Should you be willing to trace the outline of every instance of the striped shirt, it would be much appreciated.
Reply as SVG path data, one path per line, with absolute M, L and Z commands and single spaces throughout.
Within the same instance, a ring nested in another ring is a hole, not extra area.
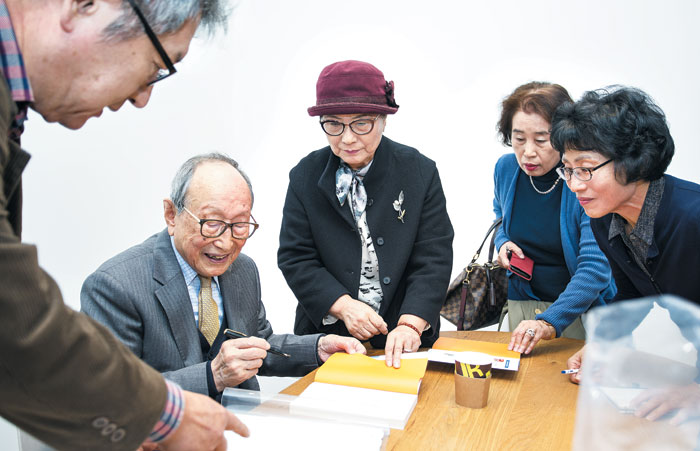
M 24 122 L 27 117 L 27 112 L 29 104 L 34 101 L 33 95 L 27 75 L 22 55 L 18 45 L 15 33 L 12 24 L 8 9 L 4 0 L 0 0 L 0 66 L 9 88 L 12 99 L 16 102 L 18 109 L 18 113 L 15 117 L 10 127 L 9 137 L 18 142 L 24 127 Z
M 168 389 L 167 394 L 167 398 L 165 406 L 160 418 L 153 429 L 148 438 L 152 441 L 157 443 L 163 440 L 171 434 L 179 425 L 184 415 L 184 410 L 185 406 L 184 397 L 182 390 L 179 385 L 173 382 L 166 380 L 166 384 Z

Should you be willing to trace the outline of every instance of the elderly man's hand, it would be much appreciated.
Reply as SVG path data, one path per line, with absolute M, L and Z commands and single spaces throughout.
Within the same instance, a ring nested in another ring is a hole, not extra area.
M 226 440 L 223 434 L 224 430 L 231 430 L 244 437 L 249 437 L 249 430 L 234 414 L 206 396 L 186 391 L 183 391 L 185 406 L 182 422 L 176 430 L 165 440 L 157 445 L 146 441 L 139 449 L 146 451 L 151 451 L 157 449 L 163 451 L 222 451 L 226 449 Z
M 319 358 L 323 363 L 333 354 L 337 352 L 344 352 L 350 354 L 360 353 L 361 354 L 366 354 L 366 349 L 358 340 L 352 337 L 344 337 L 332 334 L 321 337 L 319 340 L 317 349 Z
M 370 306 L 347 295 L 342 295 L 331 307 L 329 313 L 343 321 L 351 335 L 360 340 L 367 340 L 376 335 L 381 334 L 387 335 L 388 331 L 387 324 L 380 315 L 375 312 Z
M 264 339 L 256 337 L 248 337 L 224 341 L 219 352 L 212 362 L 211 365 L 212 374 L 218 391 L 222 391 L 227 387 L 234 387 L 256 375 L 263 363 L 263 359 L 267 356 L 267 351 L 270 347 L 269 343 Z

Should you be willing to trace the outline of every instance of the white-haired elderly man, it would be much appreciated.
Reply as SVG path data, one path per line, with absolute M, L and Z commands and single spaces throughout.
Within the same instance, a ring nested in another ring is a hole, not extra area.
M 227 20 L 224 0 L 0 0 L 0 61 L 4 82 L 0 84 L 0 119 L 5 136 L 0 142 L 0 280 L 0 415 L 50 445 L 60 449 L 97 449 L 134 450 L 143 444 L 145 448 L 176 449 L 201 450 L 225 448 L 224 428 L 246 435 L 248 430 L 235 416 L 205 396 L 184 391 L 137 358 L 104 327 L 64 305 L 57 285 L 38 265 L 36 247 L 21 243 L 21 174 L 30 157 L 18 144 L 29 107 L 51 122 L 57 122 L 71 129 L 78 129 L 91 117 L 99 117 L 105 107 L 115 111 L 128 101 L 140 108 L 147 104 L 155 82 L 175 73 L 174 65 L 184 57 L 197 28 L 214 29 Z
M 222 154 L 210 153 L 189 158 L 178 170 L 173 180 L 170 198 L 164 200 L 165 228 L 149 238 L 109 259 L 87 278 L 81 292 L 81 310 L 105 325 L 137 355 L 167 378 L 180 384 L 183 388 L 218 398 L 227 386 L 258 390 L 256 374 L 276 376 L 302 376 L 316 368 L 334 352 L 366 353 L 358 339 L 331 334 L 314 334 L 299 336 L 291 334 L 274 334 L 262 301 L 260 277 L 255 262 L 241 251 L 258 226 L 252 215 L 253 193 L 249 179 L 240 169 L 236 161 Z M 227 328 L 247 336 L 231 339 L 225 334 Z M 273 347 L 287 356 L 271 352 Z

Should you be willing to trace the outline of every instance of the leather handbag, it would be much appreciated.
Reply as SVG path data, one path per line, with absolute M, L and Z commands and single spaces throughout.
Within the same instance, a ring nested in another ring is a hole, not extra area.
M 472 260 L 449 285 L 445 301 L 440 313 L 448 321 L 456 325 L 458 330 L 473 330 L 495 324 L 499 321 L 502 309 L 507 300 L 507 283 L 506 270 L 498 265 L 497 261 L 493 261 L 495 231 L 501 223 L 502 219 L 498 218 L 490 227 Z M 476 263 L 483 247 L 490 234 L 491 236 L 488 259 L 483 265 Z

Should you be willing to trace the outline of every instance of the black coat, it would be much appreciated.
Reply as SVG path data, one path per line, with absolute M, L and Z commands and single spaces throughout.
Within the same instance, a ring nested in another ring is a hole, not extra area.
M 392 331 L 402 314 L 412 314 L 427 320 L 431 326 L 422 336 L 423 346 L 431 346 L 439 334 L 439 314 L 451 276 L 453 228 L 446 210 L 446 202 L 435 163 L 414 149 L 382 137 L 371 166 L 363 181 L 367 194 L 367 220 L 377 255 L 382 289 L 384 296 L 379 313 Z M 336 300 L 345 293 L 357 299 L 362 256 L 361 242 L 348 202 L 341 208 L 335 193 L 335 176 L 340 160 L 327 146 L 306 156 L 290 173 L 290 182 L 285 202 L 278 255 L 278 264 L 299 302 L 296 314 L 294 332 L 300 334 L 323 332 L 350 335 L 342 321 L 325 327 L 321 321 Z M 402 190 L 405 195 L 402 209 L 406 212 L 401 222 L 393 205 Z M 384 348 L 386 336 L 378 335 L 371 340 L 372 346 Z

